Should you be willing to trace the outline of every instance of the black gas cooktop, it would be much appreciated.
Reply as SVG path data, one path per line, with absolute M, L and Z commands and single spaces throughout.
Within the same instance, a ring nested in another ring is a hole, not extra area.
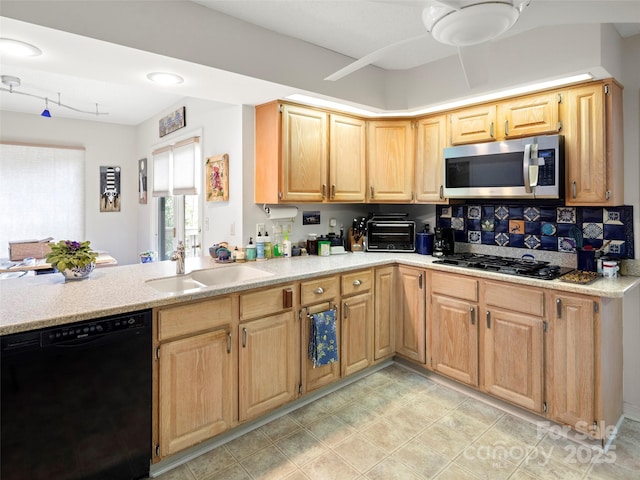
M 574 269 L 550 264 L 549 262 L 526 259 L 522 259 L 467 253 L 461 253 L 441 257 L 440 259 L 432 262 L 438 264 L 445 264 L 464 268 L 477 269 L 512 275 L 549 280 L 556 278 Z

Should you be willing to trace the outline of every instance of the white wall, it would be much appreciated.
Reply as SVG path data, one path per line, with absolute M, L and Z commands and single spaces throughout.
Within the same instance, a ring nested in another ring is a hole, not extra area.
M 86 174 L 86 228 L 85 239 L 90 240 L 93 248 L 107 251 L 118 260 L 121 265 L 138 261 L 136 240 L 137 232 L 137 183 L 136 128 L 95 122 L 90 120 L 82 121 L 59 118 L 44 118 L 38 115 L 23 114 L 1 111 L 0 116 L 1 129 L 0 140 L 39 144 L 70 146 L 80 146 L 85 148 Z M 121 166 L 121 212 L 100 212 L 100 185 L 99 170 L 100 166 Z

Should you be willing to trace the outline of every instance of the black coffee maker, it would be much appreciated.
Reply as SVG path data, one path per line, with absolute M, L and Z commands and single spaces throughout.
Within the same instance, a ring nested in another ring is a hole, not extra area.
M 442 256 L 453 255 L 455 250 L 455 245 L 454 230 L 451 228 L 446 228 L 437 227 L 435 230 L 435 237 L 433 251 L 433 256 L 440 257 Z

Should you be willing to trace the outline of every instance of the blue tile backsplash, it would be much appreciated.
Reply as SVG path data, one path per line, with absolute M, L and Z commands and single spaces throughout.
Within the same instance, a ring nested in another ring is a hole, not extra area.
M 564 252 L 575 252 L 577 244 L 582 241 L 583 246 L 591 246 L 596 249 L 607 243 L 607 255 L 612 257 L 627 258 L 634 258 L 633 223 L 633 206 L 608 207 L 518 206 L 483 204 L 479 203 L 474 205 L 436 206 L 437 226 L 453 228 L 456 242 Z

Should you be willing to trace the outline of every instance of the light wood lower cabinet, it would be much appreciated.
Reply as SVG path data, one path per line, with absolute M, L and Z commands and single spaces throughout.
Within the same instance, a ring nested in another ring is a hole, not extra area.
M 380 360 L 389 357 L 395 353 L 395 333 L 396 329 L 395 314 L 396 284 L 395 279 L 397 267 L 391 266 L 389 267 L 380 267 L 375 269 L 374 304 L 374 360 Z
M 425 274 L 423 270 L 410 267 L 399 266 L 397 279 L 398 283 L 398 293 L 396 309 L 397 320 L 396 329 L 396 353 L 416 362 L 424 364 L 426 360 L 425 340 Z
M 372 363 L 372 355 L 373 325 L 371 313 L 371 293 L 365 293 L 343 299 L 341 304 L 342 316 L 341 370 L 342 376 L 350 375 L 367 367 Z

